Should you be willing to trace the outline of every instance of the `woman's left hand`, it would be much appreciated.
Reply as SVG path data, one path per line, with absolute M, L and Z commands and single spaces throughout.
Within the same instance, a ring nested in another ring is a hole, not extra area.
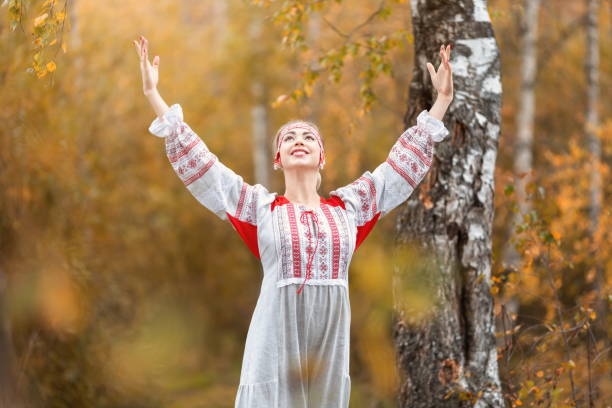
M 453 91 L 452 70 L 449 61 L 451 49 L 450 43 L 448 46 L 441 45 L 440 50 L 440 54 L 442 61 L 436 73 L 436 71 L 431 63 L 427 62 L 427 67 L 434 87 L 438 93 L 438 97 L 443 97 L 452 100 L 453 96 Z

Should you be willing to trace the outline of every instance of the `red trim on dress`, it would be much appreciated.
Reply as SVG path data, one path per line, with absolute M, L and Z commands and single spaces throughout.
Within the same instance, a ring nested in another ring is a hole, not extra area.
M 332 234 L 332 242 L 333 246 L 332 255 L 332 279 L 337 279 L 338 277 L 340 258 L 340 237 L 336 223 L 334 218 L 331 212 L 327 206 L 322 206 L 322 210 L 330 226 Z
M 173 163 L 177 162 L 180 158 L 186 155 L 197 145 L 201 142 L 199 139 L 194 139 L 191 143 L 186 146 L 181 146 L 181 150 L 177 153 L 176 154 L 171 156 L 169 155 L 168 157 L 170 162 Z
M 372 203 L 371 204 L 372 211 L 375 215 L 377 211 L 376 200 L 376 188 L 374 182 L 371 178 L 362 176 L 357 180 L 363 180 L 368 184 Z
M 271 207 L 271 211 L 273 211 L 276 206 L 279 206 L 284 205 L 290 203 L 284 196 L 277 195 L 274 201 L 272 202 Z
M 389 157 L 386 161 L 397 173 L 401 176 L 415 189 L 418 183 L 413 180 L 408 173 L 407 173 L 402 169 Z
M 186 186 L 187 186 L 203 176 L 216 161 L 216 157 L 213 157 L 200 170 L 187 179 L 183 181 Z
M 297 292 L 299 294 L 301 293 L 307 280 L 311 277 L 311 271 L 312 263 L 316 255 L 316 251 L 318 246 L 319 241 L 318 237 L 320 229 L 318 222 L 318 217 L 314 210 L 307 210 L 302 213 L 300 217 L 300 221 L 308 226 L 308 245 L 307 249 L 308 257 L 306 269 L 306 277 Z M 310 213 L 312 217 L 314 222 L 317 226 L 317 231 L 316 243 L 314 248 L 312 248 L 312 243 L 313 233 L 310 229 L 310 223 L 308 223 L 306 215 L 308 213 Z
M 416 146 L 412 144 L 411 144 L 403 138 L 400 138 L 399 140 L 401 144 L 404 148 L 409 150 L 413 152 L 416 156 L 420 158 L 423 164 L 427 166 L 431 166 L 431 161 L 425 154 L 425 153 Z
M 345 205 L 343 201 L 337 196 L 332 196 L 328 198 L 320 197 L 320 204 L 327 204 L 331 206 L 339 206 L 346 210 Z M 283 206 L 281 205 L 291 204 L 291 202 L 285 197 L 281 195 L 277 195 L 275 199 L 271 205 L 271 211 L 277 206 Z
M 290 205 L 287 208 L 287 212 L 290 225 L 292 246 L 292 251 L 293 265 L 294 277 L 301 277 L 301 258 L 300 254 L 301 250 L 300 240 L 294 207 Z
M 241 191 L 238 203 L 235 217 L 239 219 L 244 205 L 246 193 L 247 191 L 247 184 L 243 182 L 241 189 Z
M 258 247 L 257 230 L 257 226 L 251 224 L 247 222 L 239 220 L 239 219 L 226 212 L 229 220 L 235 229 L 251 251 L 258 259 L 260 259 L 260 255 Z
M 382 212 L 379 212 L 369 221 L 362 226 L 357 226 L 357 232 L 356 243 L 354 253 L 369 234 L 378 220 Z
M 343 201 L 340 197 L 336 196 L 330 196 L 332 197 L 325 199 L 321 199 L 323 200 L 322 202 L 331 206 L 339 206 L 343 208 L 344 209 L 346 209 Z

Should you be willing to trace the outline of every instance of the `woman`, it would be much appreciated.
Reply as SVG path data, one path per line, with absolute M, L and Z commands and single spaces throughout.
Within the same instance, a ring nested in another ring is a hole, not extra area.
M 450 46 L 440 48 L 442 63 L 437 72 L 429 62 L 427 67 L 438 96 L 430 111 L 423 110 L 417 117 L 417 124 L 404 132 L 393 146 L 386 160 L 372 172 L 366 171 L 355 181 L 329 193 L 329 198 L 320 197 L 317 192 L 320 179 L 319 171 L 325 164 L 323 140 L 316 126 L 304 121 L 289 122 L 280 128 L 274 141 L 275 156 L 274 168 L 283 170 L 286 186 L 284 195 L 270 192 L 261 184 L 250 185 L 221 162 L 183 120 L 182 108 L 177 104 L 168 107 L 157 92 L 159 56 L 149 63 L 147 41 L 142 35 L 134 44 L 139 55 L 144 91 L 157 115 L 149 128 L 150 133 L 164 138 L 168 158 L 178 176 L 197 200 L 223 220 L 228 220 L 263 266 L 261 289 L 248 332 L 235 408 L 348 408 L 351 385 L 349 367 L 350 308 L 348 286 L 348 269 L 353 254 L 380 218 L 405 201 L 427 173 L 432 163 L 433 143 L 444 139 L 449 134 L 441 120 L 453 96 L 452 73 L 449 62 Z

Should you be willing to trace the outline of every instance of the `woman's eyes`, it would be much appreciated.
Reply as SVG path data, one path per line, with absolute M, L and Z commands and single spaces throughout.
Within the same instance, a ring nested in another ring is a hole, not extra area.
M 307 136 L 306 137 L 306 138 L 311 140 L 315 140 L 315 138 L 313 136 L 309 135 Z M 289 135 L 285 137 L 285 140 L 289 140 L 290 138 L 294 138 L 293 137 L 292 135 Z

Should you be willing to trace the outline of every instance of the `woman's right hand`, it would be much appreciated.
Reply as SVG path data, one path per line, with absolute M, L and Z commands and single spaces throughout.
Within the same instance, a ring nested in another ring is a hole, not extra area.
M 159 77 L 159 56 L 155 56 L 152 64 L 148 58 L 148 41 L 142 36 L 140 36 L 139 41 L 135 40 L 134 41 L 135 46 L 140 59 L 140 66 L 143 83 L 143 91 L 145 95 L 147 95 L 156 90 Z

